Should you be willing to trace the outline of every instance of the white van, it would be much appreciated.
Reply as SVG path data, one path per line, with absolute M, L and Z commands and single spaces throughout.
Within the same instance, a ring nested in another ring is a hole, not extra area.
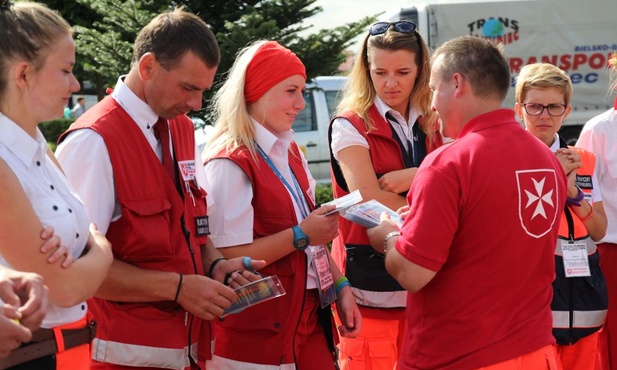
M 330 120 L 336 108 L 339 96 L 339 92 L 346 80 L 346 77 L 340 76 L 320 76 L 313 79 L 307 86 L 305 97 L 306 105 L 305 109 L 296 117 L 292 127 L 294 131 L 295 140 L 303 151 L 308 162 L 311 173 L 318 182 L 331 182 L 330 171 L 330 157 L 327 133 Z

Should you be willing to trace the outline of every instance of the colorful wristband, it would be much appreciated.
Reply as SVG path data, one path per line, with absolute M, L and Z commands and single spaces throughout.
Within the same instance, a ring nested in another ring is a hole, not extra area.
M 579 207 L 581 206 L 581 203 L 584 199 L 584 194 L 582 190 L 577 186 L 578 191 L 577 195 L 573 198 L 568 197 L 566 203 L 568 205 Z
M 336 295 L 338 296 L 344 287 L 349 286 L 351 287 L 351 283 L 350 285 L 349 281 L 346 280 L 339 284 L 340 285 L 335 286 Z
M 347 277 L 343 276 L 342 277 L 338 279 L 335 283 L 335 288 L 338 288 L 342 283 L 347 282 L 348 282 L 348 281 Z

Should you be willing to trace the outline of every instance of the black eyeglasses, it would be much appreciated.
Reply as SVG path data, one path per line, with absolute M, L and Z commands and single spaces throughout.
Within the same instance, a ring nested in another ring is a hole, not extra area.
M 522 105 L 523 106 L 528 115 L 534 116 L 538 116 L 542 114 L 545 108 L 550 116 L 561 116 L 565 113 L 567 106 L 564 104 L 554 104 L 544 105 L 536 103 L 527 103 Z
M 398 21 L 394 22 L 378 22 L 373 24 L 369 29 L 369 35 L 372 36 L 378 35 L 386 33 L 390 26 L 393 26 L 394 30 L 398 32 L 403 33 L 409 34 L 414 32 L 417 28 L 416 24 L 410 21 Z

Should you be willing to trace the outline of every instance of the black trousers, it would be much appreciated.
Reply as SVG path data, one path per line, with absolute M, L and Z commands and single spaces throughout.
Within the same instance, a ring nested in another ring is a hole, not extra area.
M 15 366 L 8 369 L 9 370 L 56 370 L 56 358 L 55 354 L 36 359 L 22 364 L 20 364 Z

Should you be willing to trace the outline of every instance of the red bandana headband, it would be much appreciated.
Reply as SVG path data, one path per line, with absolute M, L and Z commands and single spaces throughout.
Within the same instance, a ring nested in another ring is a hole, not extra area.
M 274 41 L 268 41 L 261 46 L 255 54 L 246 71 L 244 92 L 246 103 L 250 104 L 255 102 L 265 94 L 272 87 L 289 77 L 295 75 L 301 75 L 306 81 L 306 76 L 305 67 L 298 57 L 293 52 Z

